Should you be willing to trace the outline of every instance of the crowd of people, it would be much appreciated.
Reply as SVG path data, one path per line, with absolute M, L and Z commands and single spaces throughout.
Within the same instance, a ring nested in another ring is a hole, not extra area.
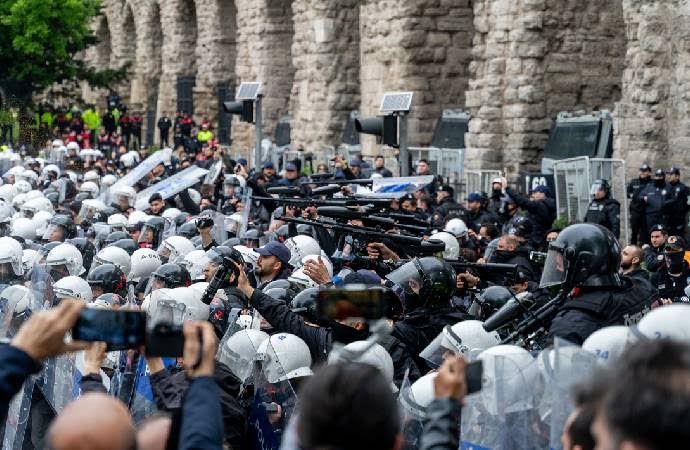
M 690 438 L 685 421 L 690 413 L 690 310 L 684 220 L 688 196 L 675 168 L 667 174 L 643 166 L 629 189 L 634 242 L 620 246 L 620 212 L 606 179 L 592 185 L 592 203 L 583 222 L 557 228 L 555 200 L 547 186 L 537 186 L 526 196 L 502 177 L 493 180 L 489 192 L 472 192 L 460 199 L 443 178 L 395 180 L 381 155 L 371 162 L 337 156 L 309 171 L 296 160 L 277 168 L 271 160 L 252 168 L 244 158 L 234 159 L 215 143 L 209 122 L 197 126 L 185 114 L 161 127 L 173 131 L 174 148 L 137 179 L 135 169 L 158 154 L 124 144 L 114 152 L 85 152 L 76 114 L 35 157 L 21 159 L 6 151 L 0 161 L 8 162 L 0 189 L 0 333 L 7 343 L 0 346 L 0 418 L 5 448 L 176 448 L 501 449 L 641 449 L 682 448 Z M 144 312 L 149 326 L 161 323 L 180 327 L 184 342 L 177 357 L 158 357 L 149 341 L 113 351 L 112 343 L 71 338 L 89 309 Z M 191 166 L 220 168 L 217 176 L 198 178 L 192 186 L 172 191 L 166 180 Z M 427 160 L 416 163 L 416 176 L 433 175 Z M 366 297 L 367 307 L 354 301 Z

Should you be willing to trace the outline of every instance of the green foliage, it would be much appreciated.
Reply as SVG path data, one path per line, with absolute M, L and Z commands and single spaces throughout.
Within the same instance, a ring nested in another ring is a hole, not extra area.
M 569 222 L 567 218 L 562 217 L 555 220 L 554 221 L 552 225 L 553 228 L 559 229 L 561 230 L 565 228 L 569 225 Z
M 100 0 L 0 0 L 0 82 L 0 86 L 8 96 L 26 100 L 36 91 L 65 80 L 85 80 L 97 87 L 106 87 L 124 78 L 128 69 L 98 71 L 85 65 L 76 55 L 98 42 L 88 25 L 99 13 Z

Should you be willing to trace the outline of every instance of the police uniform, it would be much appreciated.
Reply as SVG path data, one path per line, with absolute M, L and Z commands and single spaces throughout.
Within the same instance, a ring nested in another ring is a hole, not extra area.
M 590 204 L 583 222 L 598 224 L 603 226 L 613 232 L 617 239 L 620 237 L 620 205 L 617 200 L 609 198 L 602 199 L 593 199 Z
M 651 177 L 647 178 L 638 177 L 627 184 L 626 191 L 629 202 L 629 208 L 631 232 L 631 244 L 637 244 L 638 242 L 649 243 L 649 236 L 646 232 L 648 228 L 646 222 L 645 211 L 646 207 L 642 193 L 651 181 Z M 651 168 L 646 164 L 644 164 L 638 169 L 642 172 L 651 171 Z
M 655 180 L 647 185 L 641 194 L 643 198 L 646 198 L 646 213 L 647 235 L 649 235 L 651 227 L 657 224 L 661 224 L 666 225 L 666 219 L 667 203 L 670 197 L 670 185 L 663 180 Z M 658 169 L 655 174 L 655 177 L 665 177 L 665 171 Z
M 675 183 L 669 183 L 670 193 L 670 197 L 672 200 L 672 205 L 670 206 L 667 224 L 669 230 L 669 234 L 674 235 L 684 235 L 684 230 L 686 222 L 686 216 L 688 209 L 688 198 L 690 194 L 690 190 L 681 182 L 679 181 Z M 675 173 L 674 168 L 671 173 Z
M 690 285 L 690 266 L 684 261 L 683 270 L 679 275 L 672 275 L 668 273 L 668 269 L 664 267 L 656 273 L 652 274 L 651 281 L 654 286 L 659 292 L 659 298 L 669 298 L 676 302 L 680 301 L 685 302 L 689 301 L 684 291 L 687 286 Z

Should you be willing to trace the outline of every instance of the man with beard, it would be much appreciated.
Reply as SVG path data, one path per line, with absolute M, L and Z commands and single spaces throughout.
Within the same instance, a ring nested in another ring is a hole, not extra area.
M 276 241 L 270 241 L 265 245 L 255 250 L 259 255 L 255 270 L 257 289 L 261 289 L 272 281 L 280 279 L 287 279 L 289 272 L 289 267 L 288 263 L 291 255 L 289 250 L 283 243 Z
M 665 266 L 652 275 L 651 282 L 659 292 L 659 298 L 662 303 L 667 304 L 680 301 L 687 302 L 688 300 L 684 291 L 690 282 L 690 267 L 684 259 L 685 253 L 685 243 L 682 237 L 678 236 L 669 236 L 664 246 L 663 253 L 665 262 Z
M 668 232 L 665 226 L 661 224 L 657 224 L 650 227 L 650 244 L 646 244 L 643 246 L 646 269 L 650 272 L 655 272 L 664 266 L 665 262 L 663 254 L 664 245 L 668 237 Z
M 643 251 L 640 247 L 633 245 L 627 245 L 621 252 L 621 263 L 620 265 L 623 275 L 641 280 L 646 283 L 649 283 L 650 276 L 649 272 L 641 268 L 641 263 L 643 259 Z M 651 283 L 650 288 L 651 290 Z

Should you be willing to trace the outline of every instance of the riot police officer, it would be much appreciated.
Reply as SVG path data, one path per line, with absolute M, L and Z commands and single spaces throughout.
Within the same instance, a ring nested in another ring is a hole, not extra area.
M 629 200 L 629 207 L 631 234 L 631 244 L 636 245 L 640 242 L 644 244 L 649 242 L 649 236 L 647 233 L 648 228 L 645 218 L 645 204 L 642 193 L 651 181 L 651 177 L 652 171 L 650 166 L 646 163 L 639 166 L 639 177 L 629 182 L 626 189 L 627 196 Z
M 560 286 L 561 294 L 567 296 L 552 321 L 550 328 L 550 338 L 562 338 L 580 345 L 590 334 L 603 327 L 618 324 L 632 324 L 638 321 L 656 299 L 655 292 L 651 291 L 648 286 L 635 279 L 619 276 L 620 256 L 620 247 L 612 233 L 602 226 L 585 223 L 569 226 L 561 232 L 556 240 L 550 244 L 540 285 L 541 287 Z
M 655 171 L 653 182 L 648 184 L 641 193 L 646 206 L 645 214 L 646 220 L 646 224 L 648 228 L 648 235 L 651 231 L 651 227 L 657 224 L 662 224 L 666 226 L 666 221 L 667 203 L 669 199 L 670 187 L 666 182 L 665 177 L 665 172 L 662 168 Z
M 673 235 L 668 237 L 663 247 L 663 257 L 666 264 L 651 276 L 651 281 L 658 291 L 660 300 L 664 302 L 669 302 L 688 301 L 684 291 L 685 287 L 690 283 L 690 267 L 684 259 L 685 253 L 685 243 L 682 237 Z
M 620 206 L 619 202 L 611 197 L 611 188 L 607 180 L 603 179 L 599 179 L 594 181 L 591 187 L 590 193 L 592 200 L 589 205 L 588 210 L 583 222 L 598 224 L 603 226 L 613 232 L 617 239 L 620 237 Z
M 680 181 L 680 169 L 676 167 L 672 167 L 667 174 L 667 179 L 670 190 L 670 196 L 672 202 L 668 209 L 668 217 L 667 226 L 670 234 L 680 236 L 684 235 L 684 230 L 686 222 L 686 217 L 688 210 L 688 199 L 690 192 L 687 186 Z
M 655 272 L 665 265 L 665 260 L 663 254 L 664 246 L 668 237 L 668 232 L 665 226 L 660 224 L 651 226 L 650 231 L 650 244 L 646 244 L 643 246 L 646 269 L 650 272 Z

